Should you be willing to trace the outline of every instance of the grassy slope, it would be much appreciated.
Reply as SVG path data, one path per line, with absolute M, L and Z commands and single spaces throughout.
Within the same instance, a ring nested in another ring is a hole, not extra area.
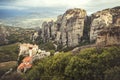
M 7 61 L 9 62 L 4 62 L 0 63 L 0 75 L 1 77 L 4 73 L 5 75 L 5 71 L 6 72 L 11 68 L 15 68 L 17 65 L 17 61 Z
M 17 60 L 18 50 L 18 43 L 16 43 L 14 44 L 2 46 L 0 46 L 0 62 L 12 61 L 16 61 Z
M 0 76 L 1 76 L 7 71 L 11 68 L 17 67 L 16 66 L 17 64 L 16 59 L 17 61 L 18 51 L 18 43 L 14 43 L 16 44 L 4 45 L 6 46 L 0 46 Z

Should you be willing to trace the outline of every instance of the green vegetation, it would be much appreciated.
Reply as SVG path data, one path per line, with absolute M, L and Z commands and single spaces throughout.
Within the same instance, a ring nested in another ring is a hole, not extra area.
M 103 48 L 99 50 L 95 48 L 89 48 L 81 50 L 77 55 L 76 53 L 76 55 L 69 52 L 65 53 L 61 53 L 54 56 L 51 56 L 43 59 L 39 61 L 35 64 L 34 65 L 32 69 L 26 73 L 25 78 L 27 80 L 119 80 L 120 78 L 120 47 L 113 46 L 115 47 L 111 47 Z
M 27 43 L 31 42 L 30 37 L 31 36 L 23 33 L 19 34 L 13 33 L 15 34 L 12 34 L 6 38 L 9 40 L 9 44 L 15 43 L 18 42 L 27 42 Z M 26 35 L 27 35 L 27 36 L 26 37 Z
M 4 45 L 13 44 L 18 42 L 22 42 L 25 43 L 23 42 L 30 43 L 33 41 L 31 40 L 32 34 L 36 31 L 33 29 L 25 29 L 17 27 L 8 26 L 4 25 L 0 25 L 0 38 L 1 36 L 0 42 L 0 46 Z
M 16 44 L 18 43 L 9 45 L 1 46 L 0 47 L 0 76 L 1 76 L 7 71 L 11 68 L 15 68 L 17 65 L 18 49 L 18 44 Z
M 14 44 L 7 45 L 1 46 L 0 47 L 0 78 L 4 73 L 5 75 L 5 71 L 6 72 L 11 68 L 16 68 L 17 64 L 17 60 L 18 54 L 19 53 L 18 50 L 18 43 L 16 43 Z
M 0 46 L 0 62 L 12 61 L 16 61 L 17 60 L 18 52 L 19 54 L 18 49 L 18 44 L 16 43 L 14 44 L 2 46 Z
M 30 30 L 27 31 L 23 30 L 19 30 L 21 31 L 11 32 L 10 36 L 7 37 L 8 41 L 9 39 L 9 44 L 15 43 L 18 42 L 29 43 L 33 42 L 32 41 L 30 38 L 32 34 L 34 31 L 28 31 Z
M 47 43 L 43 43 L 39 44 L 39 48 L 47 51 L 55 50 L 55 48 L 52 42 L 45 42 Z

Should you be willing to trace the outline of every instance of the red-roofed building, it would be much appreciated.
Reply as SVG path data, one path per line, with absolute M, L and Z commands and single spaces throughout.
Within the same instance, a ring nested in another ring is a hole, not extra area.
M 28 57 L 30 56 L 24 58 L 22 63 L 18 66 L 17 71 L 19 72 L 23 72 L 21 71 L 26 72 L 26 70 L 31 68 L 32 66 L 32 57 Z

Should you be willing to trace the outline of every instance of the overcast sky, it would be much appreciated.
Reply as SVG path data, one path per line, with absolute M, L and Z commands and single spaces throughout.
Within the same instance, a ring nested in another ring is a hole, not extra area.
M 6 20 L 10 23 L 15 22 L 13 23 L 17 23 L 15 21 L 17 20 L 22 21 L 26 19 L 28 20 L 29 19 L 37 19 L 35 18 L 39 19 L 42 18 L 40 19 L 47 18 L 54 18 L 54 19 L 59 15 L 64 13 L 67 9 L 74 8 L 81 8 L 86 10 L 88 15 L 90 15 L 92 13 L 108 8 L 112 8 L 118 6 L 120 6 L 120 0 L 0 0 L 0 21 Z M 19 19 L 23 18 L 22 19 L 22 20 Z
M 107 8 L 115 7 L 116 6 L 120 6 L 120 0 L 0 0 L 0 9 L 11 9 L 22 10 L 36 8 L 44 8 L 42 7 L 57 8 L 55 9 L 59 8 L 63 9 L 66 10 L 64 9 L 75 8 L 81 8 L 86 9 L 88 13 L 94 12 L 100 10 Z

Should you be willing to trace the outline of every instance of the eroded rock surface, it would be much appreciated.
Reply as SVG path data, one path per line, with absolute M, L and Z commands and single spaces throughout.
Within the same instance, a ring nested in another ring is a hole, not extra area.
M 100 32 L 105 28 L 117 26 L 120 26 L 120 7 L 114 7 L 116 8 L 101 10 L 103 11 L 99 11 L 96 13 L 92 14 L 91 18 L 92 16 L 92 22 L 90 28 L 91 26 L 90 33 L 90 41 L 93 42 L 91 41 L 96 41 L 99 31 Z
M 57 20 L 55 21 L 57 22 L 52 23 L 54 22 L 44 22 L 42 26 L 42 32 L 44 41 L 51 39 L 52 39 L 58 43 L 63 45 L 64 46 L 71 47 L 76 46 L 80 43 L 78 42 L 81 42 L 81 38 L 83 35 L 84 23 L 86 16 L 87 15 L 85 10 L 84 9 L 80 9 L 76 8 L 74 9 L 70 9 L 66 11 L 63 15 L 58 16 Z
M 86 11 L 83 9 L 77 9 L 79 8 L 71 9 L 67 10 L 63 15 L 60 15 L 58 16 L 56 21 L 44 22 L 42 26 L 42 34 L 43 40 L 44 42 L 48 42 L 51 41 L 57 45 L 61 45 L 63 48 L 70 47 L 75 47 L 75 46 L 83 44 L 86 40 L 88 44 L 89 43 L 97 43 L 102 40 L 98 40 L 99 34 L 103 32 L 102 31 L 104 32 L 104 30 L 112 28 L 116 26 L 120 27 L 120 8 L 119 6 L 117 7 L 111 8 L 100 11 L 97 12 L 92 14 L 93 15 L 87 16 L 87 15 Z M 113 37 L 112 35 L 110 39 L 114 39 L 114 35 Z M 113 35 L 120 34 L 118 33 L 117 33 Z M 107 32 L 109 33 L 109 29 Z

